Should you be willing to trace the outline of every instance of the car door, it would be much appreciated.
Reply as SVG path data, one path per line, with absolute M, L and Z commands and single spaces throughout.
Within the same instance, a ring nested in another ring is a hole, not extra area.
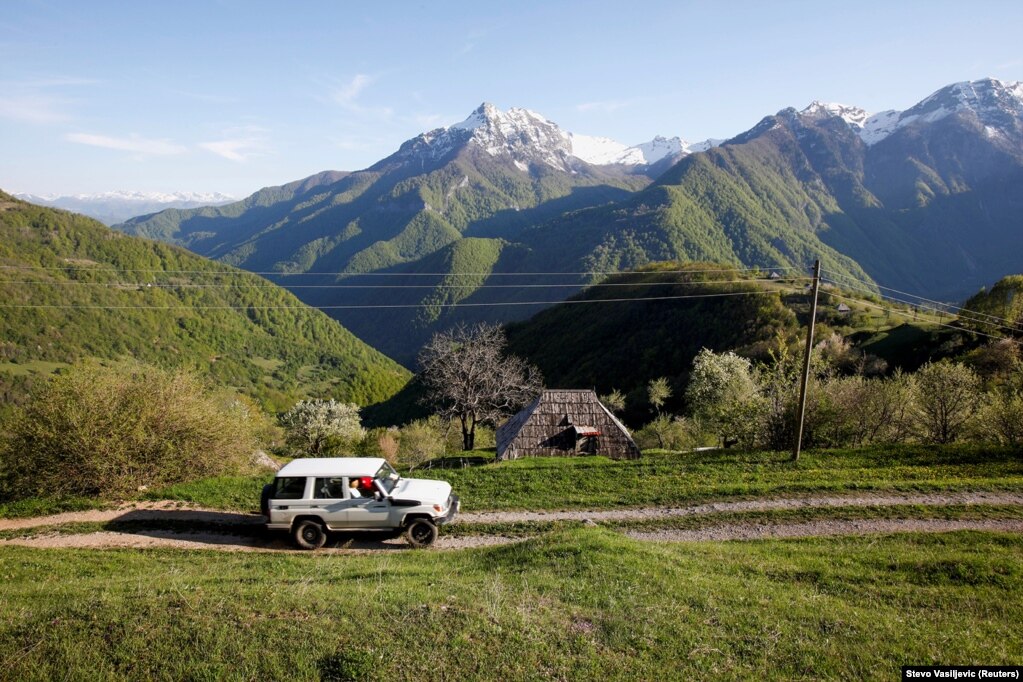
M 376 528 L 383 529 L 391 527 L 390 518 L 391 505 L 387 499 L 378 500 L 369 496 L 352 499 L 352 503 L 347 509 L 347 521 L 350 527 L 368 529 Z
M 313 506 L 330 529 L 339 530 L 351 527 L 348 516 L 350 508 L 359 500 L 350 498 L 347 493 L 348 487 L 348 477 L 343 477 L 315 478 L 313 493 Z

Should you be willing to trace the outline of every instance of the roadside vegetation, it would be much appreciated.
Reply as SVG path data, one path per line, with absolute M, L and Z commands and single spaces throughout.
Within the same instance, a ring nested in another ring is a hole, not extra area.
M 207 552 L 162 550 L 120 551 L 0 549 L 0 666 L 11 679 L 314 679 L 356 680 L 430 678 L 491 680 L 760 678 L 893 679 L 905 663 L 1012 664 L 1023 646 L 1019 622 L 1023 615 L 1023 546 L 1017 536 L 994 533 L 907 534 L 876 537 L 672 545 L 634 541 L 604 529 L 578 527 L 499 547 L 449 552 L 378 552 L 367 555 L 219 554 L 214 572 Z
M 761 497 L 794 497 L 814 494 L 849 495 L 864 492 L 1023 491 L 1023 449 L 960 444 L 943 446 L 922 445 L 805 451 L 799 462 L 791 462 L 788 453 L 717 450 L 689 453 L 646 451 L 640 460 L 616 461 L 601 457 L 569 458 L 535 458 L 494 463 L 492 450 L 461 453 L 461 457 L 444 457 L 406 474 L 449 481 L 461 498 L 463 511 L 592 509 L 596 510 L 651 506 L 673 506 Z M 258 513 L 259 491 L 273 474 L 269 472 L 246 476 L 221 476 L 156 488 L 130 496 L 140 500 L 171 500 L 194 506 L 231 511 Z M 82 508 L 93 503 L 86 499 L 57 500 L 43 497 L 27 499 L 0 505 L 0 517 L 30 516 Z

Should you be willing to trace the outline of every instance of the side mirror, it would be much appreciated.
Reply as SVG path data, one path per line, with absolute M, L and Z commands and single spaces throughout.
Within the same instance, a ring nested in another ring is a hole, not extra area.
M 373 496 L 375 501 L 382 501 L 384 498 L 383 493 L 379 491 L 375 491 Z

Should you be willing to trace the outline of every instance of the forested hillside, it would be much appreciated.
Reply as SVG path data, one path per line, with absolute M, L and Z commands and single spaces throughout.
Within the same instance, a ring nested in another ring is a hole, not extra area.
M 127 356 L 166 366 L 188 366 L 199 370 L 221 384 L 236 387 L 274 409 L 284 408 L 308 394 L 367 404 L 388 398 L 406 382 L 409 372 L 360 341 L 328 316 L 299 302 L 293 295 L 260 277 L 194 255 L 181 248 L 124 235 L 83 216 L 28 204 L 0 192 L 0 392 L 4 401 L 18 401 L 29 384 L 55 369 L 89 357 L 111 359 Z

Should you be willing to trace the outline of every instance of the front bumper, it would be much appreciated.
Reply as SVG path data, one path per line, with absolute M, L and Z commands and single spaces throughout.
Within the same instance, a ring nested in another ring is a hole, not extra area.
M 435 523 L 438 525 L 442 525 L 451 522 L 460 510 L 460 500 L 457 496 L 451 495 L 449 507 L 447 512 L 444 516 L 435 518 Z

